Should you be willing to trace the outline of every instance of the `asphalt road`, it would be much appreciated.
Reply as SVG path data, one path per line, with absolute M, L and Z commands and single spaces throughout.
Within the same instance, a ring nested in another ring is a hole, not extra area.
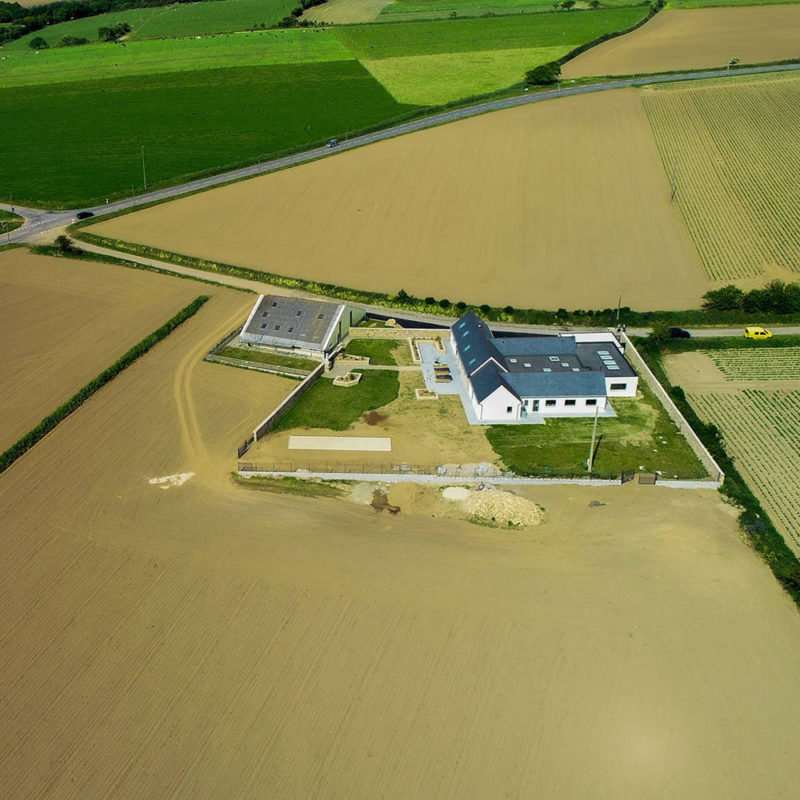
M 708 70 L 681 74 L 616 80 L 584 86 L 560 86 L 554 90 L 527 94 L 478 104 L 441 113 L 342 141 L 336 148 L 322 147 L 158 190 L 115 202 L 87 208 L 62 211 L 51 211 L 0 204 L 0 208 L 15 211 L 26 218 L 26 224 L 4 237 L 3 243 L 23 242 L 71 223 L 79 210 L 91 211 L 98 217 L 146 203 L 174 198 L 184 194 L 296 165 L 375 142 L 489 112 L 565 96 L 579 95 L 637 86 L 739 75 L 798 70 L 799 64 L 758 67 L 745 67 L 726 70 Z

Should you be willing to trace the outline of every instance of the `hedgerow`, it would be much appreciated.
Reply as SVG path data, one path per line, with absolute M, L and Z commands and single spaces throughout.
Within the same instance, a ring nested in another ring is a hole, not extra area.
M 196 313 L 209 298 L 207 295 L 201 295 L 180 311 L 163 325 L 137 344 L 110 366 L 93 379 L 4 452 L 0 456 L 0 473 L 4 472 L 19 458 L 92 396 L 121 372 L 165 338 L 177 327 Z

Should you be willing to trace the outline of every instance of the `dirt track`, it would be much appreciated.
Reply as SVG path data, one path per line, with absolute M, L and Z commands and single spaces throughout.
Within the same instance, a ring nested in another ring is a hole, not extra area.
M 394 293 L 402 288 L 417 295 L 519 307 L 552 308 L 601 308 L 615 306 L 620 295 L 634 309 L 695 307 L 710 287 L 677 210 L 670 205 L 668 184 L 647 121 L 635 91 L 623 90 L 507 110 L 390 140 L 307 165 L 211 191 L 91 226 L 99 233 L 183 253 L 264 269 L 275 273 Z
M 32 255 L 21 248 L 0 253 L 0 333 L 3 343 L 3 357 L 0 361 L 0 451 L 5 449 L 140 340 L 156 329 L 203 291 L 200 284 L 139 271 L 86 262 L 68 261 Z
M 546 524 L 524 532 L 498 532 L 455 521 L 383 514 L 352 504 L 249 492 L 229 484 L 230 455 L 243 430 L 287 388 L 280 379 L 201 362 L 200 354 L 245 313 L 251 301 L 241 294 L 212 289 L 213 298 L 198 314 L 89 401 L 0 477 L 2 560 L 0 568 L 0 692 L 4 698 L 4 722 L 0 736 L 0 783 L 8 797 L 316 797 L 339 798 L 656 797 L 791 797 L 795 794 L 800 692 L 795 673 L 800 654 L 799 616 L 766 569 L 736 535 L 734 513 L 713 494 L 633 486 L 603 490 L 556 487 L 534 493 L 546 510 Z M 178 472 L 196 472 L 182 487 L 163 490 L 147 480 Z
M 563 69 L 563 78 L 591 76 L 641 74 L 698 68 L 725 67 L 731 57 L 738 58 L 742 64 L 756 64 L 800 57 L 800 6 L 786 4 L 731 8 L 715 8 L 663 11 L 645 25 L 630 34 L 616 38 L 592 48 L 566 64 Z

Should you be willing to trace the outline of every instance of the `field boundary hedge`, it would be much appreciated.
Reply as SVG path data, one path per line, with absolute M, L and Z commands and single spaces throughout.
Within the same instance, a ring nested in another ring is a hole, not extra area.
M 508 323 L 546 325 L 572 325 L 590 327 L 605 327 L 616 324 L 617 309 L 577 310 L 518 309 L 511 306 L 502 307 L 427 297 L 423 299 L 409 294 L 402 289 L 395 294 L 369 291 L 282 275 L 249 267 L 238 266 L 190 256 L 79 230 L 72 226 L 72 235 L 77 240 L 136 256 L 149 258 L 222 275 L 260 282 L 330 298 L 395 310 L 413 311 L 457 318 L 470 310 L 491 321 Z M 765 312 L 721 311 L 706 309 L 690 309 L 679 311 L 652 311 L 638 312 L 626 307 L 620 307 L 620 320 L 629 326 L 649 327 L 658 321 L 673 325 L 721 325 L 784 322 L 800 321 L 800 312 L 781 314 Z
M 109 367 L 76 392 L 73 396 L 45 418 L 35 427 L 0 455 L 0 473 L 4 472 L 18 459 L 111 380 L 168 336 L 177 327 L 196 313 L 210 297 L 206 295 L 200 295 L 159 328 L 139 342 Z
M 715 425 L 703 422 L 688 401 L 682 388 L 671 384 L 664 368 L 662 358 L 665 354 L 681 351 L 671 342 L 659 342 L 651 338 L 637 338 L 636 343 L 640 355 L 650 368 L 726 476 L 719 491 L 741 510 L 738 521 L 748 540 L 768 565 L 780 584 L 800 609 L 800 562 L 778 531 L 757 498 L 735 466 L 735 462 L 727 452 L 721 433 Z

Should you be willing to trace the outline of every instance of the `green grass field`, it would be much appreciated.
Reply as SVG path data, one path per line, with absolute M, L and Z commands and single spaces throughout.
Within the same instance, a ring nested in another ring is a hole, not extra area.
M 149 185 L 171 185 L 192 174 L 224 168 L 336 136 L 404 114 L 412 109 L 397 104 L 357 61 L 217 70 L 0 90 L 0 118 L 13 121 L 14 136 L 0 139 L 0 186 L 20 203 L 47 206 L 56 203 L 70 209 L 142 189 L 141 146 L 145 147 Z
M 273 25 L 290 12 L 297 4 L 294 0 L 205 0 L 199 3 L 179 4 L 150 8 L 137 8 L 59 23 L 29 34 L 5 45 L 2 49 L 3 53 L 28 49 L 28 43 L 32 38 L 40 36 L 46 40 L 51 48 L 57 47 L 63 37 L 67 35 L 86 38 L 93 42 L 98 42 L 98 27 L 110 27 L 126 21 L 132 29 L 126 40 L 180 37 L 250 30 L 257 25 Z
M 319 428 L 337 431 L 345 430 L 363 414 L 368 411 L 380 408 L 397 398 L 399 390 L 398 372 L 389 370 L 372 370 L 364 372 L 360 383 L 351 387 L 335 387 L 332 381 L 324 378 L 317 381 L 299 401 L 278 422 L 272 430 L 275 432 L 297 428 Z
M 320 363 L 309 359 L 300 357 L 288 356 L 277 353 L 248 348 L 241 348 L 233 346 L 228 346 L 218 353 L 219 356 L 279 367 L 286 367 L 311 371 L 317 367 Z
M 707 474 L 686 441 L 647 387 L 640 382 L 641 399 L 613 399 L 612 404 L 617 418 L 599 418 L 593 474 L 604 477 L 618 477 L 622 471 L 659 471 L 666 477 L 701 478 Z M 592 436 L 593 417 L 576 419 L 550 419 L 542 426 L 497 425 L 487 428 L 487 438 L 506 466 L 520 474 L 545 475 L 561 475 L 584 474 Z
M 14 230 L 24 223 L 24 221 L 22 217 L 4 210 L 0 210 L 0 245 L 5 244 L 2 240 L 2 235 Z
M 522 16 L 445 20 L 377 25 L 361 25 L 345 26 L 334 29 L 334 35 L 359 58 L 366 60 L 477 51 L 521 49 L 536 47 L 576 46 L 607 32 L 624 29 L 633 25 L 647 15 L 646 7 L 635 7 L 592 11 L 557 12 Z
M 352 59 L 352 55 L 330 32 L 320 29 L 296 29 L 223 35 L 202 39 L 177 39 L 136 41 L 125 44 L 100 44 L 45 50 L 38 53 L 28 50 L 9 52 L 0 64 L 0 88 L 5 87 L 59 83 L 134 75 L 150 75 L 232 67 L 303 64 Z
M 386 22 L 405 20 L 440 19 L 447 18 L 454 12 L 459 17 L 502 16 L 525 13 L 553 12 L 553 0 L 395 0 L 382 10 L 379 19 Z M 632 0 L 606 0 L 601 4 L 605 7 L 619 7 L 636 5 Z M 582 7 L 579 3 L 578 8 Z

